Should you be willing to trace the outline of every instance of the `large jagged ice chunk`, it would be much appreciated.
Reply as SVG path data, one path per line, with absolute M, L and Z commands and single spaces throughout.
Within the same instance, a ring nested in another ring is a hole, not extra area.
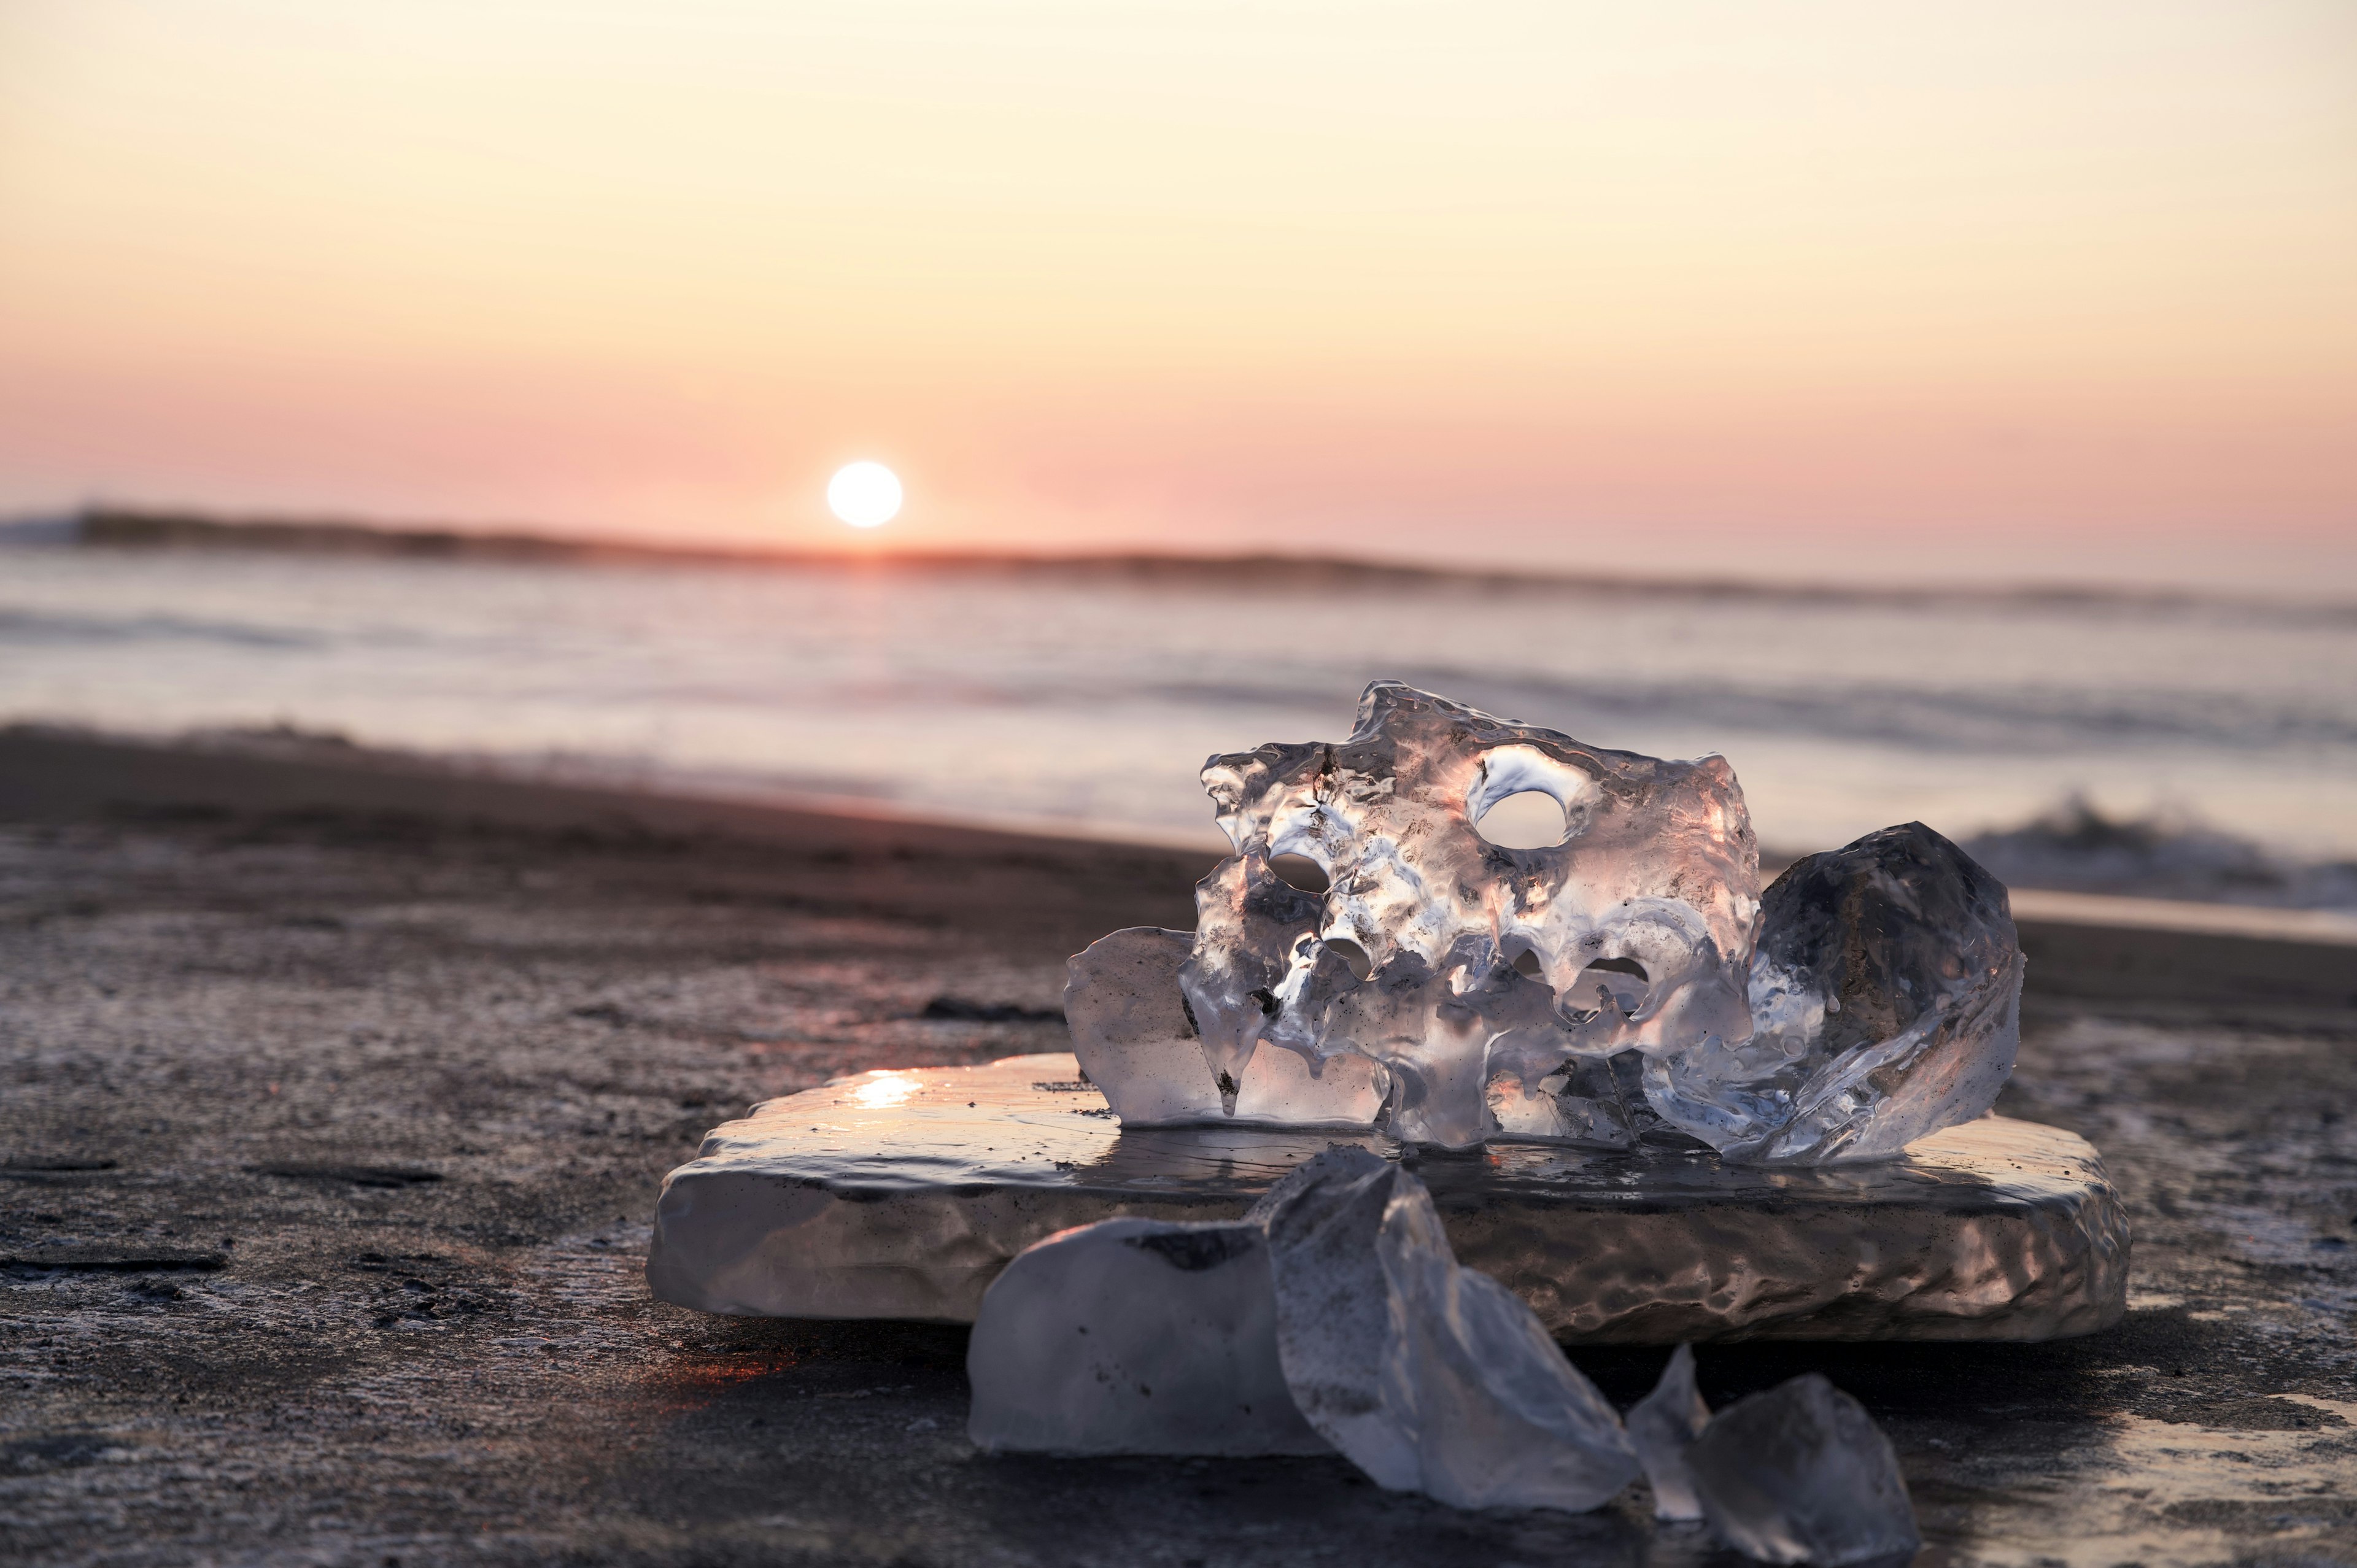
M 1794 864 L 1766 892 L 1749 993 L 1756 1027 L 1748 1042 L 1714 1041 L 1646 1063 L 1646 1095 L 1663 1117 L 1735 1158 L 1809 1163 L 1890 1157 L 1921 1136 L 1988 1112 L 2013 1068 L 2018 1039 L 2018 1001 L 2024 968 L 2005 887 L 1950 842 L 1921 823 L 1907 823 Z
M 1457 1264 L 1427 1191 L 1413 1175 L 1364 1149 L 1333 1148 L 1297 1166 L 1247 1216 L 1267 1223 L 1281 1362 L 1296 1403 L 1315 1428 L 1383 1487 L 1424 1492 L 1458 1507 L 1519 1506 L 1585 1510 L 1607 1501 L 1638 1474 L 1638 1462 L 1612 1406 L 1568 1363 L 1530 1310 L 1495 1281 Z
M 1685 1455 L 1705 1516 L 1714 1530 L 1733 1548 L 1764 1562 L 1835 1568 L 1913 1553 L 1921 1542 L 1894 1450 L 1862 1406 L 1813 1372 L 1738 1402 L 1717 1414 Z
M 1531 1100 L 1538 1083 L 1574 1056 L 1676 1050 L 1711 1037 L 1741 1042 L 1751 1031 L 1745 991 L 1758 899 L 1757 849 L 1738 785 L 1722 757 L 1675 763 L 1589 746 L 1554 731 L 1505 721 L 1393 682 L 1370 685 L 1346 742 L 1275 745 L 1210 759 L 1202 777 L 1236 853 L 1198 887 L 1199 929 L 1182 979 L 1212 1079 L 1230 1098 L 1275 1062 L 1266 1045 L 1317 1061 L 1356 1053 L 1390 1069 L 1389 1130 L 1403 1139 L 1465 1147 L 1503 1131 L 1489 1107 L 1492 1043 L 1516 1036 L 1510 1069 Z M 1485 841 L 1475 824 L 1499 800 L 1534 789 L 1564 810 L 1565 835 L 1553 846 L 1512 850 Z M 1325 870 L 1327 892 L 1304 894 L 1274 875 L 1272 859 L 1303 854 Z M 1595 992 L 1599 960 L 1641 972 L 1641 984 L 1618 1001 Z M 1527 1136 L 1566 1136 L 1532 1105 Z
M 1625 1424 L 1653 1493 L 1655 1516 L 1665 1520 L 1688 1521 L 1704 1518 L 1685 1457 L 1686 1451 L 1709 1421 L 1710 1413 L 1695 1385 L 1694 1355 L 1690 1344 L 1677 1346 L 1654 1390 L 1629 1412 Z
M 1246 1054 L 1245 1081 L 1232 1108 L 1227 1107 L 1189 1017 L 1178 978 L 1194 940 L 1188 933 L 1135 927 L 1112 933 L 1071 960 L 1064 999 L 1076 1059 L 1125 1126 L 1177 1125 L 1233 1117 L 1241 1122 L 1289 1125 L 1370 1126 L 1381 1113 L 1389 1083 L 1386 1070 L 1372 1059 L 1349 1054 L 1320 1062 L 1267 1046 Z
M 1371 684 L 1347 742 L 1275 745 L 1210 759 L 1202 777 L 1236 852 L 1199 886 L 1197 932 L 1120 932 L 1075 959 L 1066 1004 L 1083 1065 L 1129 1125 L 1208 1119 L 1380 1125 L 1401 1141 L 1465 1147 L 1499 1137 L 1620 1148 L 1684 1134 L 1738 1160 L 1806 1164 L 1890 1157 L 1926 1134 L 1988 1111 L 2014 1062 L 2022 962 L 2004 888 L 1948 841 L 1915 823 L 1800 862 L 1760 897 L 1756 850 L 1739 788 L 1722 758 L 1669 762 L 1590 747 L 1555 732 L 1511 723 L 1393 682 Z M 1526 790 L 1544 793 L 1563 810 L 1562 839 L 1534 850 L 1492 844 L 1476 826 L 1489 807 Z M 1286 854 L 1305 855 L 1325 870 L 1325 891 L 1303 892 L 1273 869 Z M 1177 1006 L 1160 979 L 1176 959 Z
M 967 1365 L 973 1393 L 969 1434 L 980 1448 L 1085 1454 L 1264 1455 L 1324 1453 L 1329 1447 L 1297 1410 L 1286 1386 L 1275 1337 L 1275 1307 L 1265 1236 L 1256 1224 L 1190 1224 L 1125 1217 L 1060 1232 L 1018 1253 L 986 1291 L 969 1344 Z

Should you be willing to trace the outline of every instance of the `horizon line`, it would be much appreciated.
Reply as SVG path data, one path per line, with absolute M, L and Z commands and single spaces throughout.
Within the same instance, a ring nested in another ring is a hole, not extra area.
M 1197 553 L 1149 548 L 1069 551 L 1016 549 L 773 546 L 668 542 L 625 535 L 582 534 L 519 524 L 406 524 L 337 514 L 223 514 L 202 509 L 91 502 L 58 513 L 35 513 L 0 521 L 0 542 L 55 543 L 80 548 L 136 550 L 188 549 L 533 564 L 646 564 L 1124 575 L 1144 579 L 1249 578 L 1230 585 L 1254 591 L 1318 586 L 1448 586 L 1483 591 L 1640 595 L 1666 597 L 1904 604 L 1958 603 L 2114 606 L 2156 609 L 2216 607 L 2357 618 L 2357 600 L 2296 598 L 2163 586 L 2032 581 L 1961 585 L 1809 583 L 1727 575 L 1688 577 L 1451 565 L 1378 556 L 1265 551 Z

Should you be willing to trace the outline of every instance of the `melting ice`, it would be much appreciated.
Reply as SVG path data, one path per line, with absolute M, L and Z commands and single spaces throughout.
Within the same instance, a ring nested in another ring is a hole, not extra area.
M 1371 684 L 1346 741 L 1275 745 L 1210 759 L 1202 778 L 1235 852 L 1200 886 L 1194 934 L 1133 929 L 1106 938 L 1073 960 L 1066 1003 L 1080 1061 L 1128 1125 L 1217 1119 L 1382 1126 L 1400 1140 L 1462 1147 L 1501 1137 L 1630 1148 L 1651 1129 L 1673 1129 L 1741 1159 L 1808 1162 L 1889 1156 L 1916 1137 L 1986 1112 L 2013 1065 L 2021 962 L 2004 889 L 1944 838 L 1913 823 L 1799 863 L 1761 897 L 1756 844 L 1737 776 L 1721 757 L 1680 763 L 1595 747 L 1391 682 Z M 1523 850 L 1490 843 L 1477 824 L 1501 800 L 1534 790 L 1555 801 L 1565 822 L 1557 843 Z M 1272 868 L 1283 855 L 1305 855 L 1326 874 L 1324 893 L 1302 892 Z

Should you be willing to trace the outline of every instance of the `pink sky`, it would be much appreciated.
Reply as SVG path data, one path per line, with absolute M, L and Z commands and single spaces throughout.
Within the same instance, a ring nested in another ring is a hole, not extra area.
M 1269 548 L 1688 572 L 2187 581 L 2357 594 L 2357 12 L 2332 3 L 1877 5 L 1165 5 L 882 0 L 824 4 L 22 0 L 0 13 L 0 508 L 35 511 L 92 498 L 808 545 L 843 538 L 821 502 L 827 473 L 855 456 L 891 463 L 910 497 L 885 542 L 1028 547 Z

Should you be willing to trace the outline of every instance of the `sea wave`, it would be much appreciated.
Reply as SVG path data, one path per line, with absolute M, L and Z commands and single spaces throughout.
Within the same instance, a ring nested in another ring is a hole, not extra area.
M 55 613 L 0 607 L 0 644 L 28 646 L 200 641 L 270 650 L 314 650 L 327 647 L 331 639 L 322 636 L 239 622 L 148 614 L 115 617 Z
M 1734 681 L 1587 682 L 1429 666 L 1402 672 L 1411 684 L 1449 692 L 1490 711 L 1534 714 L 1559 727 L 1605 729 L 1631 722 L 1671 718 L 1729 734 L 1804 735 L 1979 753 L 2075 751 L 2089 746 L 2184 743 L 2255 748 L 2357 745 L 2357 702 L 2298 703 L 2254 698 L 2254 694 L 2165 688 L 2094 690 L 2057 685 L 1996 685 L 1964 688 L 1824 680 L 1803 689 Z
M 2027 823 L 1971 837 L 1963 847 L 1999 879 L 2014 886 L 2256 906 L 2357 912 L 2357 862 L 2301 862 L 2285 858 L 2249 840 L 2187 816 L 2109 816 L 2083 797 L 2071 797 Z
M 1979 607 L 2082 616 L 2357 626 L 2357 603 L 2079 584 L 1928 585 L 1774 581 L 1745 578 L 1553 572 L 1360 557 L 1263 553 L 1198 554 L 1147 551 L 1032 553 L 1016 550 L 831 551 L 674 544 L 547 532 L 445 527 L 404 528 L 337 519 L 223 518 L 191 512 L 100 506 L 63 518 L 36 518 L 0 526 L 0 544 L 60 544 L 114 550 L 198 549 L 537 565 L 683 565 L 920 575 L 1012 576 L 1190 589 L 1211 587 L 1236 596 L 1444 591 L 1489 596 L 1534 596 L 1760 603 L 1781 607 Z

